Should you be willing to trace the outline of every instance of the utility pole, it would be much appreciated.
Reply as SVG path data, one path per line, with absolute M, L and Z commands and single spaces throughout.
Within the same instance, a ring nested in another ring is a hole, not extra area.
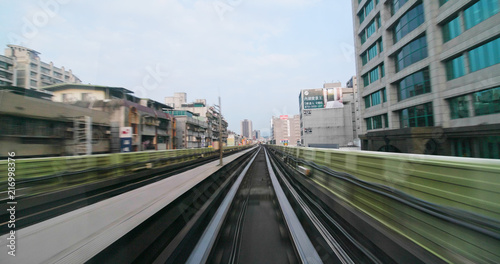
M 221 99 L 219 95 L 219 97 L 219 133 L 219 143 L 220 161 L 220 166 L 223 166 L 223 157 L 222 134 L 222 118 L 221 103 Z

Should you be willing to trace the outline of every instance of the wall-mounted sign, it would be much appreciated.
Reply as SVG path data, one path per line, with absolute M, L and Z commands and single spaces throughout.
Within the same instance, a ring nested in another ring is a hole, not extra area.
M 132 127 L 120 127 L 119 133 L 120 133 L 119 137 L 122 138 L 131 138 L 132 136 Z
M 343 108 L 342 97 L 342 87 L 336 88 L 329 88 L 315 89 L 303 90 L 303 99 L 304 109 L 332 108 Z

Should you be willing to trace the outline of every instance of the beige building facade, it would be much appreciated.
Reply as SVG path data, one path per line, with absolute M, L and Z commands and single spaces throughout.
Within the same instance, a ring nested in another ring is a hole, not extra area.
M 16 45 L 9 45 L 5 50 L 5 57 L 11 59 L 10 67 L 12 67 L 12 74 L 14 77 L 10 85 L 17 86 L 29 89 L 37 89 L 46 86 L 63 83 L 81 83 L 81 80 L 73 74 L 71 70 L 67 70 L 63 67 L 55 67 L 52 62 L 48 63 L 41 61 L 39 55 L 40 53 L 32 49 Z M 0 56 L 0 68 L 3 60 Z M 1 79 L 1 68 L 0 70 L 0 81 L 5 81 Z
M 271 132 L 272 130 L 273 135 L 272 135 L 276 145 L 280 145 L 297 146 L 300 142 L 300 116 L 298 115 L 291 116 L 287 115 L 282 115 L 278 117 L 273 117 L 271 122 L 272 126 Z

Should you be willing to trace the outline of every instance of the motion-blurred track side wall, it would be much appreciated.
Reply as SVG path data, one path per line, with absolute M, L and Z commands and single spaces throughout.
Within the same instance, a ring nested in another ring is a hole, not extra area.
M 120 177 L 140 170 L 164 167 L 169 165 L 181 163 L 198 159 L 202 157 L 215 157 L 220 153 L 210 148 L 198 148 L 196 149 L 187 149 L 122 153 L 78 156 L 72 156 L 41 158 L 23 159 L 16 159 L 15 163 L 16 169 L 16 177 L 15 175 L 17 194 L 17 198 L 73 187 L 98 181 Z M 224 153 L 228 153 L 245 149 L 252 146 L 224 147 Z M 7 175 L 0 177 L 0 189 L 7 190 Z M 7 171 L 7 159 L 0 161 L 0 170 Z
M 500 263 L 500 257 L 500 181 L 500 160 L 479 159 L 358 151 L 342 151 L 296 147 L 268 146 L 293 166 L 305 166 L 312 169 L 311 179 L 351 206 L 373 218 L 389 229 L 407 238 L 448 262 L 459 263 L 467 262 L 482 263 Z M 426 212 L 407 205 L 391 198 L 391 192 L 404 194 L 417 200 L 444 210 L 441 212 Z M 385 190 L 388 195 L 381 194 L 355 184 L 351 181 L 330 175 L 317 168 L 324 167 L 336 172 L 348 174 L 356 179 Z M 456 224 L 455 219 L 445 217 L 461 215 L 461 224 Z M 306 163 L 317 165 L 315 169 Z

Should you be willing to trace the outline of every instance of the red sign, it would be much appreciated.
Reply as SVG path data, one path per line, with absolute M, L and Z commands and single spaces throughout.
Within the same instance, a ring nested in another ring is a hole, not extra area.
M 288 115 L 280 115 L 280 119 L 285 120 L 289 119 L 288 118 Z
M 131 138 L 132 136 L 132 128 L 130 127 L 120 127 L 120 138 Z

